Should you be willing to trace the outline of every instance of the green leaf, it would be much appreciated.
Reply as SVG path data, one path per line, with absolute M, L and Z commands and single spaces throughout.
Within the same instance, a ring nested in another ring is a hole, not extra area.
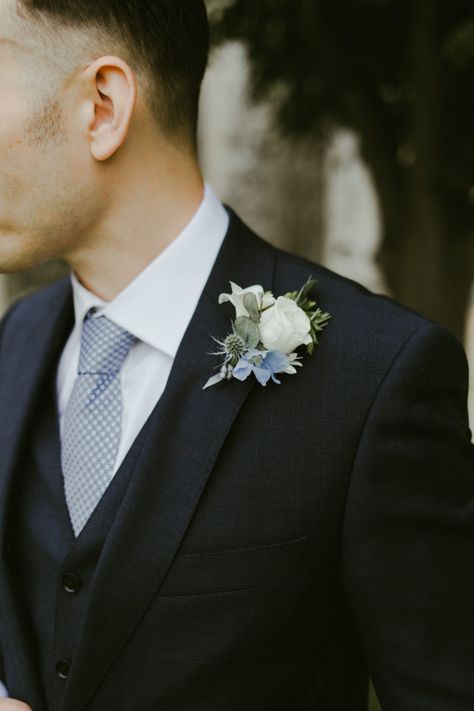
M 297 295 L 296 300 L 299 306 L 307 298 L 317 282 L 318 281 L 309 276 L 307 281 L 300 290 Z
M 315 327 L 319 327 L 318 330 L 321 330 L 322 327 L 326 325 L 326 323 L 332 316 L 328 313 L 324 313 L 318 308 L 316 312 L 314 312 L 310 318 L 311 323 Z
M 260 339 L 260 335 L 258 327 L 249 317 L 242 316 L 237 318 L 234 324 L 235 331 L 246 343 L 249 348 L 256 348 Z
M 255 293 L 249 292 L 244 295 L 243 302 L 244 306 L 247 310 L 250 318 L 254 323 L 258 324 L 260 321 L 260 316 L 257 299 Z

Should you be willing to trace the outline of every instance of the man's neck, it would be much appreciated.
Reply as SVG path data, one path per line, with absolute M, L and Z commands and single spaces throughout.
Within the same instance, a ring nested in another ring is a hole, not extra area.
M 122 291 L 179 235 L 199 208 L 204 196 L 204 183 L 198 168 L 193 171 L 186 170 L 179 179 L 158 180 L 156 175 L 147 180 L 145 175 L 134 191 L 128 185 L 115 210 L 111 211 L 73 253 L 63 257 L 84 286 L 105 301 L 111 301 Z

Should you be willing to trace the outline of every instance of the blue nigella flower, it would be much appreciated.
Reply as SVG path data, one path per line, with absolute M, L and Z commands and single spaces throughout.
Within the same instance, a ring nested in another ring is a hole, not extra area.
M 289 365 L 289 360 L 287 355 L 280 351 L 269 351 L 254 349 L 250 349 L 242 356 L 233 370 L 233 377 L 241 381 L 246 380 L 249 375 L 253 372 L 256 378 L 261 385 L 265 386 L 271 378 L 276 384 L 282 384 L 275 376 L 276 373 L 283 372 Z

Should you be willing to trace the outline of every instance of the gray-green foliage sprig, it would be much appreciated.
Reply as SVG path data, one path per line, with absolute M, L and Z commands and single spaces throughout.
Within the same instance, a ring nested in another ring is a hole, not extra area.
M 299 291 L 289 292 L 285 294 L 286 297 L 294 300 L 301 309 L 305 312 L 309 319 L 311 324 L 311 329 L 310 334 L 313 341 L 306 346 L 307 354 L 312 355 L 314 351 L 314 344 L 319 345 L 317 333 L 322 331 L 331 317 L 329 313 L 321 311 L 319 307 L 315 309 L 317 303 L 310 298 L 310 294 L 317 282 L 311 275 Z

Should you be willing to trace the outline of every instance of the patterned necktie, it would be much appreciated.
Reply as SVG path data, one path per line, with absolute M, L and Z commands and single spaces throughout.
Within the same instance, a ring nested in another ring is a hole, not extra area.
M 137 338 L 104 316 L 93 317 L 91 308 L 83 323 L 78 374 L 64 415 L 61 454 L 66 500 L 74 532 L 77 538 L 113 478 L 113 471 L 121 436 L 122 404 L 120 369 L 131 347 L 136 342 Z

